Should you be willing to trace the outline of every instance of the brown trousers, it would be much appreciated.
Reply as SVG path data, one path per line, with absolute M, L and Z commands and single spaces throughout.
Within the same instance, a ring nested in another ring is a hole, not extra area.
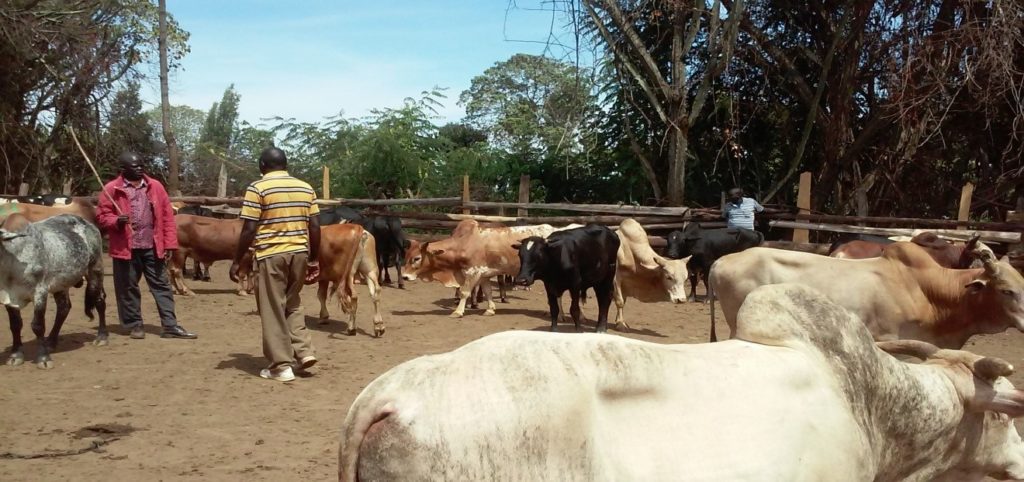
M 262 322 L 264 356 L 270 361 L 270 369 L 279 369 L 292 364 L 303 357 L 314 354 L 310 334 L 305 325 L 305 317 L 301 309 L 300 293 L 303 286 L 306 270 L 307 252 L 276 255 L 257 261 L 256 286 L 257 306 Z

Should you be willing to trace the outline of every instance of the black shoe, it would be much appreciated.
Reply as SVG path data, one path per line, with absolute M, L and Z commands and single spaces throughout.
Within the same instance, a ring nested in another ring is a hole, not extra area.
M 145 339 L 145 333 L 141 325 L 136 327 L 132 328 L 129 336 L 133 339 Z
M 179 325 L 168 328 L 165 327 L 161 335 L 162 338 L 171 338 L 192 339 L 196 339 L 197 335 L 189 332 Z

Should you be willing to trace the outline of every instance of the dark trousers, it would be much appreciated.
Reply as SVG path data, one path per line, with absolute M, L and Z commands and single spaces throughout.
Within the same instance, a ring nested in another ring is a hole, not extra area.
M 157 257 L 154 249 L 132 249 L 132 260 L 113 259 L 113 278 L 119 318 L 122 325 L 129 328 L 141 325 L 143 321 L 141 311 L 141 296 L 139 285 L 140 278 L 145 275 L 147 284 L 155 300 L 163 327 L 168 328 L 176 326 L 177 322 L 174 309 L 174 300 L 172 290 L 167 278 L 164 260 Z

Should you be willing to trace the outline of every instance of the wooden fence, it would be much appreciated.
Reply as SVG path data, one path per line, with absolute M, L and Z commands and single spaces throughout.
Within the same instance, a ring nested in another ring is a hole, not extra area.
M 529 198 L 530 178 L 526 175 L 520 179 L 518 202 L 497 202 L 471 200 L 468 176 L 462 178 L 462 193 L 461 197 L 392 199 L 322 199 L 317 202 L 323 206 L 342 206 L 370 208 L 376 212 L 398 216 L 408 228 L 429 231 L 448 232 L 462 220 L 473 219 L 482 222 L 565 225 L 595 223 L 616 227 L 626 218 L 635 219 L 648 230 L 662 233 L 683 227 L 686 223 L 696 221 L 709 228 L 724 226 L 720 210 L 715 208 L 667 207 L 611 204 L 532 203 Z M 1009 216 L 1010 222 L 985 222 L 967 219 L 974 186 L 964 185 L 957 220 L 860 216 L 843 216 L 812 213 L 810 209 L 811 173 L 803 173 L 800 178 L 797 207 L 769 206 L 757 216 L 768 219 L 771 227 L 792 230 L 789 248 L 807 251 L 822 251 L 822 245 L 808 242 L 808 231 L 872 234 L 888 236 L 911 236 L 915 229 L 928 229 L 947 239 L 963 240 L 978 234 L 984 241 L 1016 245 L 1020 243 L 1024 225 L 1019 216 Z M 219 206 L 223 212 L 237 212 L 242 198 L 187 196 L 171 198 L 173 202 Z M 323 174 L 323 194 L 329 198 L 329 171 L 325 168 Z M 663 245 L 663 239 L 652 236 L 652 244 Z M 86 198 L 96 203 L 96 197 Z M 425 233 L 426 238 L 436 237 Z

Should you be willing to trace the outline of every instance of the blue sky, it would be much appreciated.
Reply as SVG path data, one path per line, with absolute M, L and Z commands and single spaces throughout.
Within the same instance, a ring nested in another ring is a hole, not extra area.
M 345 117 L 362 117 L 372 108 L 400 106 L 405 97 L 419 97 L 420 92 L 436 86 L 448 88 L 440 122 L 460 119 L 464 112 L 457 104 L 459 94 L 469 86 L 471 79 L 498 61 L 506 60 L 514 53 L 542 54 L 552 25 L 552 12 L 536 11 L 542 0 L 521 1 L 511 9 L 507 0 L 403 0 L 368 2 L 312 0 L 169 0 L 168 10 L 190 34 L 190 51 L 177 72 L 171 75 L 171 104 L 186 104 L 206 111 L 232 82 L 241 96 L 240 118 L 256 124 L 265 117 L 280 116 L 311 122 L 344 110 Z M 159 86 L 154 74 L 151 84 L 142 88 L 144 100 L 158 106 Z M 555 21 L 556 30 L 562 29 L 563 18 L 560 14 Z

